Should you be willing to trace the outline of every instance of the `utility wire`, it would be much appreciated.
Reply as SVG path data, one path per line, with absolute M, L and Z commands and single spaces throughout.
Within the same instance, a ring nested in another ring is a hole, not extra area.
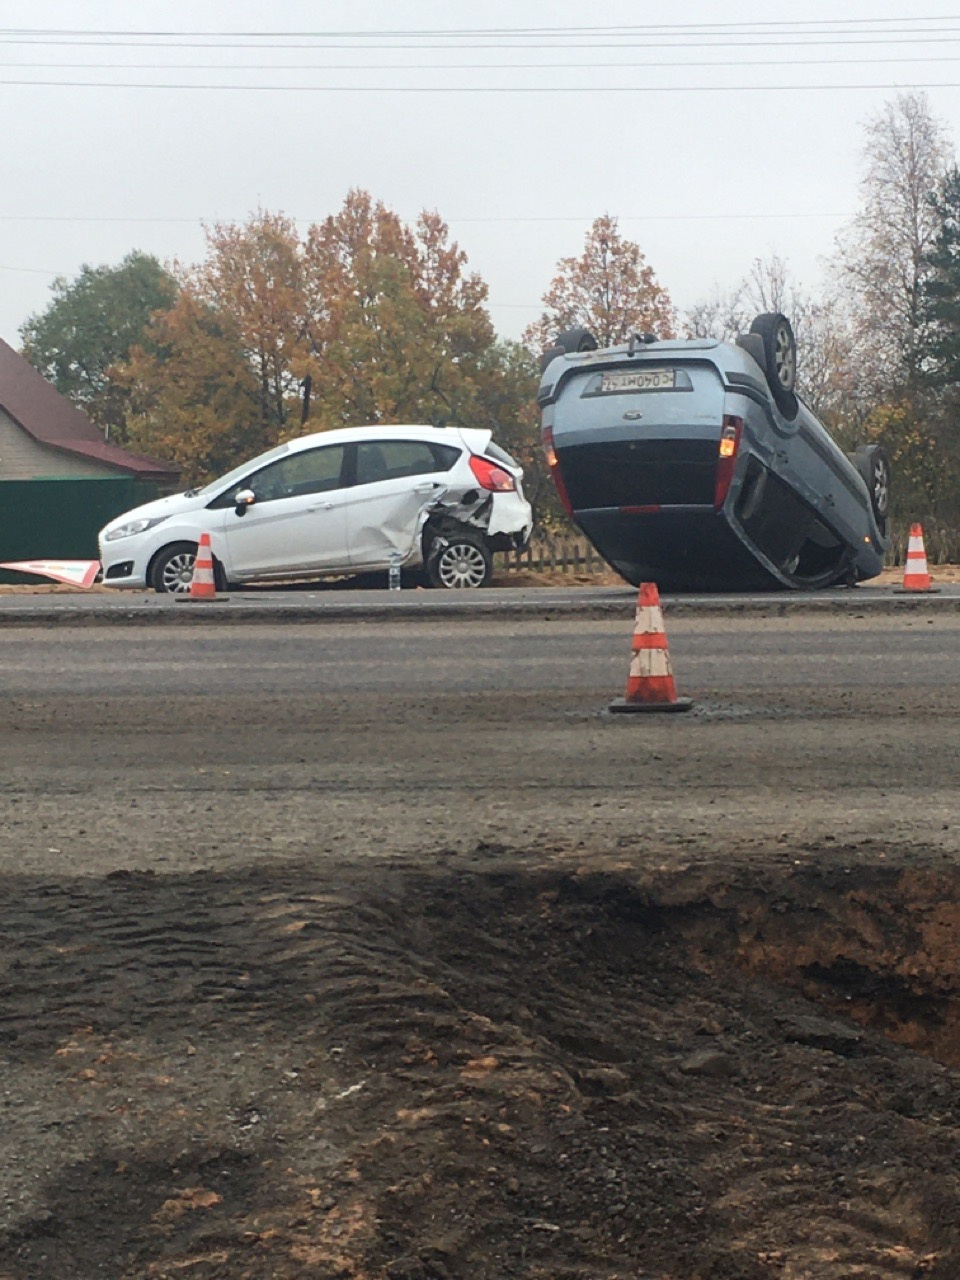
M 957 26 L 935 29 L 909 29 L 902 33 L 886 32 L 866 37 L 851 33 L 824 34 L 825 38 L 792 37 L 767 39 L 765 33 L 739 35 L 735 38 L 676 40 L 659 37 L 612 39 L 606 36 L 579 36 L 574 42 L 561 39 L 545 40 L 535 44 L 507 42 L 503 40 L 435 43 L 349 43 L 326 41 L 309 45 L 302 40 L 282 40 L 262 41 L 254 44 L 231 41 L 160 40 L 156 41 L 127 39 L 122 41 L 61 39 L 27 39 L 0 35 L 0 44 L 13 44 L 28 47 L 134 48 L 221 49 L 255 50 L 260 49 L 310 49 L 353 50 L 360 49 L 441 51 L 445 50 L 482 49 L 504 50 L 610 49 L 638 48 L 653 49 L 693 48 L 801 48 L 827 45 L 839 48 L 866 45 L 939 44 L 960 30 Z
M 819 29 L 835 28 L 890 28 L 894 23 L 923 24 L 960 20 L 960 15 L 937 15 L 930 17 L 900 15 L 887 17 L 823 19 L 743 20 L 732 22 L 627 24 L 588 27 L 581 24 L 573 26 L 521 27 L 381 29 L 342 29 L 299 31 L 158 31 L 126 29 L 16 28 L 0 28 L 2 34 L 41 36 L 100 36 L 124 38 L 134 35 L 152 38 L 188 37 L 199 38 L 215 38 L 222 35 L 247 39 L 283 37 L 312 38 L 340 38 L 433 37 L 462 38 L 504 36 L 534 36 L 553 35 L 579 38 L 594 32 L 673 33 L 689 32 L 701 35 L 716 30 L 727 31 Z
M 38 274 L 47 276 L 56 277 L 64 273 L 41 269 L 18 266 L 8 266 L 0 265 L 0 271 L 25 273 L 32 274 Z
M 803 66 L 843 66 L 958 62 L 957 55 L 919 56 L 909 55 L 887 58 L 805 58 L 801 61 L 788 59 L 675 61 L 631 62 L 582 62 L 424 63 L 410 64 L 388 63 L 186 63 L 44 62 L 0 61 L 0 68 L 63 70 L 111 70 L 120 72 L 148 70 L 191 71 L 196 70 L 219 71 L 394 71 L 399 72 L 467 70 L 562 70 L 603 69 L 612 71 L 637 69 L 728 68 Z
M 778 219 L 837 219 L 852 215 L 821 212 L 778 212 L 768 213 L 752 211 L 747 213 L 708 213 L 686 214 L 680 213 L 633 215 L 616 215 L 617 222 L 727 221 L 753 219 L 761 220 Z M 240 220 L 233 218 L 210 218 L 206 216 L 184 217 L 145 217 L 0 214 L 0 222 L 22 222 L 148 224 L 193 224 L 207 222 L 233 223 Z M 512 217 L 489 216 L 445 217 L 447 224 L 509 224 L 592 223 L 597 215 L 583 215 Z M 293 223 L 311 225 L 322 219 L 292 218 Z
M 664 94 L 817 92 L 824 91 L 893 91 L 960 88 L 960 82 L 809 84 L 749 84 L 636 86 L 622 85 L 479 86 L 323 85 L 151 83 L 140 82 L 0 79 L 0 86 L 17 87 L 33 87 L 205 91 L 356 94 L 524 94 Z

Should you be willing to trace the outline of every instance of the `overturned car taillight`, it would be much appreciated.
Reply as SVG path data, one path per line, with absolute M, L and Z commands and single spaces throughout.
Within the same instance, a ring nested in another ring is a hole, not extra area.
M 573 517 L 573 508 L 563 479 L 555 446 L 552 428 L 548 426 L 542 429 L 542 444 L 547 462 L 561 503 L 567 515 Z
M 743 426 L 742 418 L 732 415 L 724 415 L 719 445 L 719 454 L 716 471 L 714 503 L 717 510 L 722 508 L 730 488 L 734 473 Z
M 469 465 L 481 488 L 494 492 L 507 492 L 516 491 L 517 486 L 514 476 L 504 469 L 488 459 L 477 455 L 471 455 Z

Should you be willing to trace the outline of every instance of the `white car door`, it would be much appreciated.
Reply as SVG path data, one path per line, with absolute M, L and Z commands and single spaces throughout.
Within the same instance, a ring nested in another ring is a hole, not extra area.
M 332 445 L 290 454 L 239 482 L 231 491 L 223 529 L 229 560 L 229 573 L 239 579 L 302 570 L 347 570 L 349 563 L 347 508 L 353 490 L 343 486 L 344 445 Z M 255 501 L 246 507 L 235 507 L 231 499 L 247 488 L 255 494 Z
M 431 442 L 377 437 L 357 444 L 356 487 L 352 490 L 348 516 L 351 567 L 386 567 L 397 553 L 404 561 L 410 555 L 420 524 L 421 512 L 447 487 L 449 470 L 462 454 L 457 446 Z

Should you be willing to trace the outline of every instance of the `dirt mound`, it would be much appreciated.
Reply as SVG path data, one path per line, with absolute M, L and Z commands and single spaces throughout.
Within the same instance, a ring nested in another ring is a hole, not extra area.
M 302 865 L 222 875 L 121 874 L 67 883 L 8 878 L 2 900 L 4 1125 L 0 1139 L 0 1277 L 110 1277 L 434 1280 L 468 1277 L 592 1280 L 838 1280 L 957 1275 L 960 1270 L 960 1109 L 953 1070 L 958 1054 L 960 878 L 931 865 L 902 870 L 835 851 L 762 870 L 706 865 L 641 877 L 525 870 L 523 856 L 484 846 L 471 856 L 322 873 Z

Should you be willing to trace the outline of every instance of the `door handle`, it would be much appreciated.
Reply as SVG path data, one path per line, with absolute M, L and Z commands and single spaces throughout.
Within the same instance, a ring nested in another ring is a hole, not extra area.
M 414 492 L 418 494 L 424 494 L 432 492 L 439 486 L 433 483 L 428 483 L 415 486 Z
M 333 509 L 334 505 L 332 502 L 324 502 L 311 507 L 307 510 L 312 513 L 323 510 L 328 510 Z

